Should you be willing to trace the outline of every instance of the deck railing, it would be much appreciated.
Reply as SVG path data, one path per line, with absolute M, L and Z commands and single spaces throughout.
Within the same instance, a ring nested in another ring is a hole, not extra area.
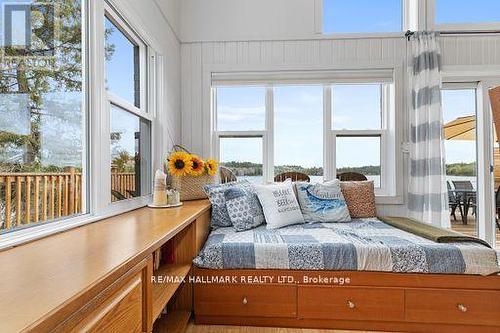
M 67 172 L 47 173 L 0 173 L 0 230 L 11 229 L 30 224 L 48 221 L 81 213 L 83 208 L 83 198 L 82 175 L 74 169 L 68 169 Z M 112 189 L 120 193 L 126 198 L 131 198 L 135 190 L 135 173 L 112 173 Z M 112 197 L 113 202 L 117 200 L 113 195 Z

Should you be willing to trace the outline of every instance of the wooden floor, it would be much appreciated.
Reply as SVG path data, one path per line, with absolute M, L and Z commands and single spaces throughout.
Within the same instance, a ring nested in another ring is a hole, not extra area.
M 315 329 L 307 329 L 285 328 L 252 327 L 244 326 L 230 326 L 208 325 L 195 325 L 194 323 L 190 323 L 185 333 L 343 333 L 352 332 L 363 333 L 374 332 L 370 331 L 359 331 L 337 330 Z
M 457 215 L 457 221 L 454 221 L 452 217 L 451 220 L 452 229 L 458 232 L 473 236 L 477 236 L 476 227 L 476 222 L 474 217 L 469 216 L 466 225 L 463 224 L 459 213 Z M 496 230 L 496 249 L 500 251 L 500 231 L 497 227 Z

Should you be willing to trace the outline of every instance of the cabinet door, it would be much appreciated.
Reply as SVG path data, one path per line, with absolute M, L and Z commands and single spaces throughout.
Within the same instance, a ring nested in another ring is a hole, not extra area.
M 70 317 L 56 328 L 53 332 L 114 332 L 119 333 L 128 332 L 135 333 L 151 331 L 150 324 L 150 298 L 148 287 L 148 274 L 150 275 L 151 260 L 147 260 L 130 270 L 119 278 L 86 304 L 82 304 L 82 307 Z
M 142 317 L 143 307 L 142 275 L 140 273 L 135 276 L 124 286 L 118 290 L 110 297 L 96 308 L 92 313 L 79 323 L 71 332 L 130 332 L 137 333 L 142 332 L 143 316 Z

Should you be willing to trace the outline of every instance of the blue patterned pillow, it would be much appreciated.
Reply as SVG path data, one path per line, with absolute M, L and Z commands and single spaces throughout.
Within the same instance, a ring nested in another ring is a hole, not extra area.
M 231 182 L 223 184 L 205 185 L 204 190 L 208 197 L 212 205 L 211 224 L 212 228 L 233 226 L 227 210 L 226 206 L 226 202 L 224 194 L 225 191 L 230 188 L 247 188 L 252 185 L 246 180 L 241 181 Z
M 236 231 L 243 231 L 252 229 L 262 224 L 265 220 L 263 212 L 257 196 L 253 187 L 250 187 L 246 189 L 235 187 L 225 190 L 224 195 L 225 197 L 227 210 L 232 223 Z
M 316 222 L 347 222 L 351 220 L 347 204 L 341 191 L 339 179 L 334 181 L 322 184 L 314 184 L 303 182 L 297 182 L 296 185 L 298 199 L 305 222 L 311 223 Z

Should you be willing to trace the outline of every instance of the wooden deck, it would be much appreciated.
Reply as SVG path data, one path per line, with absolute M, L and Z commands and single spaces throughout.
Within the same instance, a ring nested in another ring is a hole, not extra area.
M 460 218 L 460 215 L 458 213 L 457 220 L 458 221 L 454 221 L 452 217 L 451 220 L 452 229 L 458 232 L 473 236 L 477 236 L 476 227 L 476 222 L 474 217 L 468 217 L 467 223 L 465 226 L 462 222 Z M 496 230 L 496 249 L 500 251 L 500 231 L 497 227 Z

